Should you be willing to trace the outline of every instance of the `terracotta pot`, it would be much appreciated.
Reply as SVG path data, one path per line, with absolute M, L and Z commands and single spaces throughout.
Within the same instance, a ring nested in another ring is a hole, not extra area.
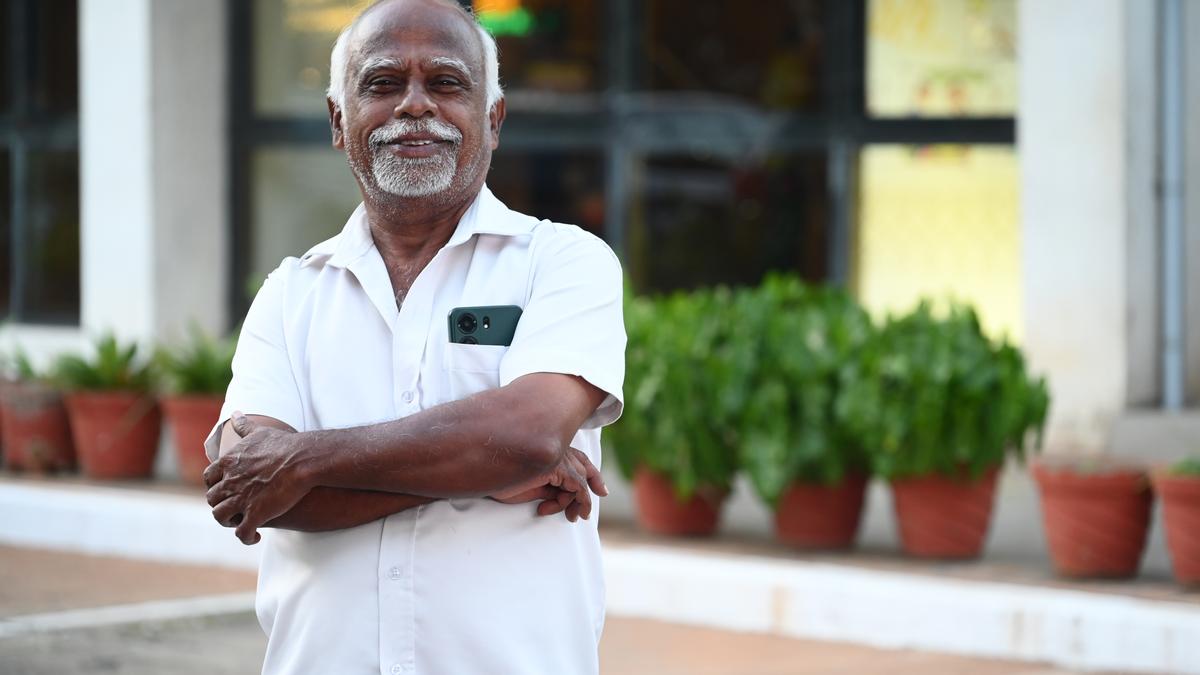
M 790 485 L 781 496 L 775 515 L 775 530 L 777 539 L 789 545 L 809 549 L 843 550 L 853 547 L 859 528 L 864 501 L 867 478 L 861 475 L 853 475 L 832 486 L 797 482 Z
M 155 400 L 146 394 L 127 392 L 73 392 L 66 396 L 66 404 L 79 461 L 85 476 L 98 479 L 145 478 L 152 474 L 161 428 L 161 415 Z
M 633 484 L 639 524 L 645 529 L 656 534 L 676 536 L 708 536 L 715 532 L 722 503 L 727 495 L 727 491 L 711 488 L 699 488 L 689 499 L 681 501 L 677 498 L 671 481 L 661 474 L 640 468 L 634 475 Z
M 173 396 L 161 398 L 161 402 L 166 420 L 172 431 L 172 439 L 175 450 L 180 478 L 184 482 L 197 485 L 203 485 L 202 475 L 209 463 L 203 444 L 219 417 L 224 398 L 217 396 Z
M 899 528 L 902 547 L 905 553 L 915 557 L 941 559 L 974 559 L 981 555 L 990 523 L 999 468 L 991 468 L 974 481 L 964 473 L 958 476 L 929 475 L 892 480 L 893 504 Z
M 1146 542 L 1153 498 L 1146 471 L 1141 467 L 1113 466 L 1081 471 L 1065 463 L 1038 462 L 1032 467 L 1041 496 L 1044 525 L 1052 562 L 1057 573 L 1069 577 L 1127 578 L 1137 574 Z
M 1163 506 L 1163 518 L 1170 557 L 1175 578 L 1181 584 L 1200 584 L 1200 477 L 1192 475 L 1173 475 L 1164 470 L 1153 472 L 1153 491 L 1161 498 Z
M 7 384 L 0 395 L 0 426 L 2 433 L 6 466 L 16 471 L 49 472 L 72 470 L 75 466 L 75 452 L 71 441 L 69 424 L 61 393 L 48 386 L 30 383 Z

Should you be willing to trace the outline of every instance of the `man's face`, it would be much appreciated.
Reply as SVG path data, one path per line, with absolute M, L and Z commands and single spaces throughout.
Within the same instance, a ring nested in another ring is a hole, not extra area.
M 344 107 L 330 106 L 335 146 L 346 150 L 351 167 L 365 192 L 408 198 L 437 197 L 439 202 L 452 203 L 457 199 L 469 200 L 483 183 L 503 116 L 503 102 L 490 115 L 487 109 L 482 47 L 477 34 L 457 10 L 428 0 L 404 0 L 378 7 L 362 20 L 353 38 L 347 66 Z

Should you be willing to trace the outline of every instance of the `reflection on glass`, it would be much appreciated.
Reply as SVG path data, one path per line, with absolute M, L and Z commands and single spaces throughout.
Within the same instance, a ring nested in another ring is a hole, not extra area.
M 866 94 L 868 114 L 879 117 L 932 116 L 1014 116 L 1017 97 L 1016 60 L 1016 0 L 870 0 L 868 5 Z
M 11 219 L 13 206 L 11 196 L 11 154 L 6 150 L 0 148 L 0 317 L 7 317 L 10 311 L 11 255 Z
M 34 43 L 35 49 L 34 72 L 31 80 L 35 110 L 54 112 L 75 112 L 78 106 L 78 73 L 77 4 L 75 0 L 40 0 L 32 5 L 34 12 L 35 36 Z
M 370 0 L 255 0 L 253 22 L 255 111 L 265 116 L 310 116 L 325 117 L 327 113 L 324 92 L 328 84 L 330 53 L 338 34 L 368 4 Z
M 34 152 L 29 154 L 30 188 L 27 216 L 23 229 L 22 248 L 16 252 L 24 262 L 24 279 L 18 281 L 23 322 L 72 323 L 78 322 L 80 294 L 79 219 L 79 164 L 77 151 L 64 152 Z
M 538 218 L 576 225 L 603 237 L 605 212 L 603 167 L 600 155 L 575 152 L 518 153 L 501 151 L 494 155 L 487 183 L 496 196 L 510 208 Z
M 815 155 L 771 156 L 764 160 L 734 164 L 681 156 L 648 159 L 633 186 L 632 210 L 627 232 L 628 267 L 639 290 L 661 291 L 717 284 L 755 284 L 769 270 L 793 271 L 812 281 L 825 279 L 827 266 L 826 225 L 827 220 L 824 157 Z
M 278 148 L 268 147 L 257 151 L 252 162 L 252 200 L 250 277 L 241 281 L 251 297 L 267 274 L 278 266 L 283 257 L 301 255 L 314 245 L 338 233 L 361 199 L 344 154 L 330 148 Z
M 994 336 L 1007 335 L 1018 342 L 1022 337 L 1020 246 L 1018 211 L 1018 163 L 1012 147 L 982 146 L 872 146 L 863 151 L 860 164 L 860 199 L 857 238 L 855 285 L 859 298 L 876 314 L 910 309 L 920 297 L 964 300 L 976 305 L 985 329 Z
M 600 33 L 602 24 L 601 3 L 594 0 L 474 0 L 473 7 L 480 20 L 496 37 L 500 55 L 502 80 L 507 91 L 518 95 L 523 90 L 558 93 L 574 93 L 600 90 L 604 84 L 601 75 L 602 43 Z
M 645 61 L 640 66 L 643 86 L 654 91 L 689 92 L 710 92 L 739 98 L 768 108 L 790 110 L 813 110 L 819 107 L 824 34 L 822 22 L 822 3 L 816 0 L 759 0 L 751 6 L 736 2 L 695 2 L 691 0 L 652 0 L 646 3 L 646 22 L 642 40 Z

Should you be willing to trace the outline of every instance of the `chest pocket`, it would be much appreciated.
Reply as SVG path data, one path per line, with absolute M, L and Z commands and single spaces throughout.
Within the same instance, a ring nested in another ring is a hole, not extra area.
M 499 387 L 499 364 L 509 347 L 493 345 L 477 345 L 452 343 L 445 346 L 444 366 L 449 385 L 450 400 L 457 400 L 480 392 Z

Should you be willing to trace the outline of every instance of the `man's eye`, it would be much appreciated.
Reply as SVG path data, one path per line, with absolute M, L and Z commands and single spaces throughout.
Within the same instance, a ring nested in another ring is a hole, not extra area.
M 434 84 L 438 86 L 459 86 L 460 84 L 457 80 L 449 78 L 442 78 L 435 80 Z

